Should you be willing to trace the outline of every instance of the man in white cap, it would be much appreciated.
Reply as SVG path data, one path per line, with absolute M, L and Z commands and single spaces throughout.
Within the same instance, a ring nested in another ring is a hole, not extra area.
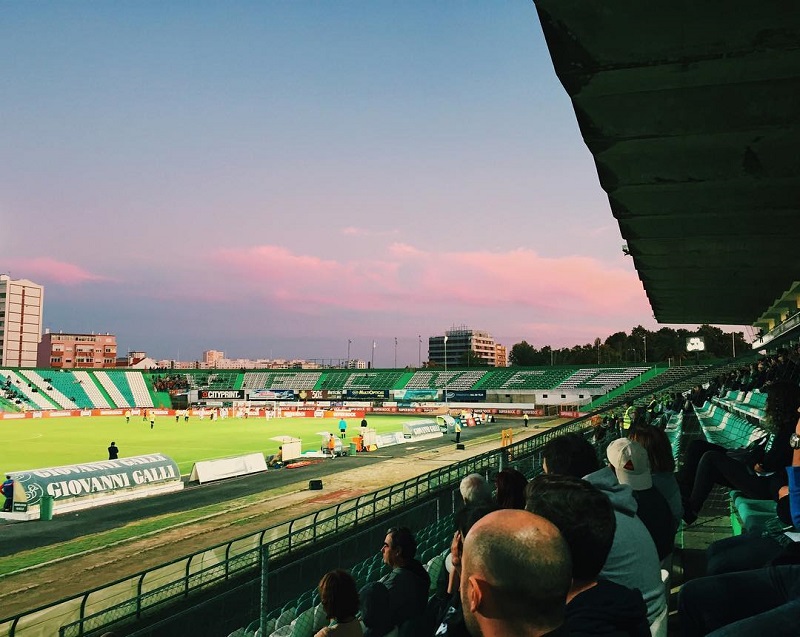
M 661 494 L 653 485 L 647 451 L 638 442 L 625 438 L 620 438 L 610 443 L 606 451 L 609 464 L 614 471 L 620 484 L 627 485 L 631 488 L 638 505 L 637 514 L 647 528 L 655 543 L 659 559 L 662 560 L 672 553 L 674 548 L 674 537 L 677 530 L 667 502 Z

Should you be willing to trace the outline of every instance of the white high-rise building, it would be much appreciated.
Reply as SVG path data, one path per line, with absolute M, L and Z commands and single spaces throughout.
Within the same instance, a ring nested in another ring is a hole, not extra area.
M 13 280 L 7 275 L 0 274 L 0 366 L 9 367 L 35 367 L 37 363 L 37 348 L 41 337 L 42 329 L 43 301 L 44 291 L 42 286 L 25 279 Z

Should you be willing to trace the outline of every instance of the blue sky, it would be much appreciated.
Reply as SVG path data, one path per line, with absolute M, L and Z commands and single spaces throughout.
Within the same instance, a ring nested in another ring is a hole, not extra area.
M 537 347 L 579 344 L 640 324 L 653 328 L 652 314 L 630 259 L 622 256 L 620 236 L 566 95 L 555 76 L 532 2 L 511 2 L 139 2 L 33 2 L 0 4 L 0 259 L 0 271 L 45 284 L 45 326 L 54 330 L 115 332 L 121 350 L 143 349 L 155 357 L 197 358 L 204 349 L 219 349 L 235 357 L 345 357 L 348 338 L 353 356 L 369 359 L 376 339 L 375 365 L 392 366 L 397 336 L 399 364 L 416 363 L 418 342 L 458 324 L 486 330 L 508 346 L 525 338 Z

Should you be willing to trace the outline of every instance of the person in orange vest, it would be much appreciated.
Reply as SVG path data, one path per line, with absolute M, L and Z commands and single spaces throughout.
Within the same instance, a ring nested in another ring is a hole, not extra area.
M 333 434 L 329 434 L 328 443 L 328 450 L 331 457 L 331 458 L 335 458 L 335 438 Z

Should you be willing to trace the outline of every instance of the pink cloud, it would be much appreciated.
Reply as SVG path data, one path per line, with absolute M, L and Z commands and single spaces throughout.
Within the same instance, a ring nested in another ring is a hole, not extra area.
M 91 273 L 78 265 L 61 261 L 48 257 L 38 257 L 30 259 L 11 259 L 8 263 L 9 269 L 15 272 L 25 274 L 20 276 L 37 282 L 54 283 L 71 286 L 94 281 L 108 281 L 110 278 Z
M 503 252 L 475 251 L 425 251 L 406 244 L 396 243 L 388 247 L 382 258 L 362 261 L 357 257 L 322 258 L 294 253 L 284 247 L 267 245 L 244 249 L 220 250 L 211 257 L 227 281 L 238 281 L 250 291 L 277 304 L 322 314 L 329 308 L 344 308 L 355 311 L 387 312 L 408 317 L 426 315 L 449 306 L 458 317 L 494 309 L 506 312 L 521 313 L 533 322 L 556 320 L 560 323 L 616 323 L 621 317 L 650 316 L 651 312 L 636 272 L 589 257 L 572 256 L 547 259 L 526 248 Z
M 341 229 L 341 234 L 346 236 L 361 237 L 374 237 L 395 235 L 399 232 L 395 229 L 387 230 L 376 230 L 367 228 L 351 226 L 348 226 Z

